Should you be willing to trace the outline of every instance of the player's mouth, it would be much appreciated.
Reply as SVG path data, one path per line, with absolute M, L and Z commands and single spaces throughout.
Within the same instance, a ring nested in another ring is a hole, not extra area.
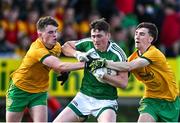
M 141 43 L 139 41 L 135 41 L 136 44 Z
M 58 40 L 56 38 L 52 40 L 53 42 L 54 43 Z
M 93 45 L 98 46 L 100 45 L 96 43 Z

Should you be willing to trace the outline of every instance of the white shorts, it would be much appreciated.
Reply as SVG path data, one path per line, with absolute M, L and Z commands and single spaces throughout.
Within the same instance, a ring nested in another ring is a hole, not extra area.
M 68 106 L 69 107 L 80 117 L 86 117 L 91 114 L 92 115 L 96 117 L 97 119 L 98 117 L 103 111 L 107 109 L 111 109 L 115 111 L 116 112 L 118 108 L 118 105 L 117 100 L 103 100 L 97 99 L 93 97 L 88 96 L 80 92 L 78 92 L 76 96 L 74 98 L 70 103 Z

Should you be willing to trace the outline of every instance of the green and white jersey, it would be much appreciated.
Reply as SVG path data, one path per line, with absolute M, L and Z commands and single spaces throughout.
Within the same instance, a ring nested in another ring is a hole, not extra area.
M 81 86 L 80 91 L 85 94 L 89 96 L 91 96 L 98 99 L 108 99 L 113 100 L 118 98 L 117 94 L 117 90 L 116 87 L 112 86 L 108 84 L 99 82 L 87 69 L 84 69 L 84 77 L 83 77 Z M 124 52 L 117 44 L 110 41 L 109 40 L 109 45 L 107 49 L 107 51 L 102 52 L 95 49 L 93 42 L 91 38 L 86 38 L 81 40 L 77 43 L 76 44 L 76 50 L 83 52 L 94 52 L 90 54 L 93 58 L 94 56 L 98 57 L 105 58 L 108 60 L 117 61 L 127 61 L 127 58 Z

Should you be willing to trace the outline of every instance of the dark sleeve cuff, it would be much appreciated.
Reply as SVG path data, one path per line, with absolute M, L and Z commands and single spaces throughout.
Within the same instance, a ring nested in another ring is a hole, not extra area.
M 44 56 L 40 59 L 41 64 L 43 61 L 45 61 L 43 60 L 49 56 L 51 55 L 49 54 L 48 54 Z

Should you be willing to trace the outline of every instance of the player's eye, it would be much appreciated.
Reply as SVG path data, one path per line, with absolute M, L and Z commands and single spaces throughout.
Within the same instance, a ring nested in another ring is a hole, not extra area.
M 103 36 L 101 35 L 97 35 L 97 38 L 101 38 Z
M 91 35 L 92 38 L 95 38 L 95 35 Z
M 49 31 L 48 34 L 53 34 L 57 32 L 58 31 Z
M 140 31 L 140 35 L 143 36 L 146 34 L 142 32 L 141 33 Z

